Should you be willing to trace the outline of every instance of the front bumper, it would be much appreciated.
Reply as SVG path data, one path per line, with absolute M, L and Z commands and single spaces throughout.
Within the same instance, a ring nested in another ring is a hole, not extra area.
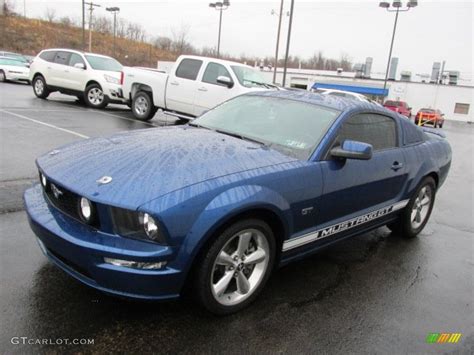
M 162 269 L 154 270 L 134 269 L 126 267 L 112 265 L 104 262 L 104 257 L 145 262 L 173 261 L 175 254 L 173 248 L 125 238 L 100 232 L 89 227 L 69 217 L 46 203 L 42 190 L 39 184 L 25 191 L 24 200 L 29 222 L 33 232 L 37 235 L 40 246 L 47 257 L 60 268 L 83 283 L 107 293 L 132 298 L 155 300 L 168 299 L 178 297 L 184 280 L 183 273 L 179 270 L 173 268 L 170 263 Z
M 118 103 L 125 103 L 126 101 L 123 96 L 123 91 L 120 85 L 115 84 L 106 82 L 103 85 L 104 92 L 108 97 L 111 102 Z

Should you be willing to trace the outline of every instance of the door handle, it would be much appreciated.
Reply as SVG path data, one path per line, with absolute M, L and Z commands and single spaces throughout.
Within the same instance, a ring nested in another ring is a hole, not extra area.
M 206 92 L 208 91 L 208 89 L 204 87 L 202 87 L 198 89 L 199 91 Z
M 51 69 L 52 68 L 48 66 L 47 69 Z
M 172 85 L 177 86 L 180 84 L 178 82 L 174 81 L 169 83 Z
M 395 171 L 397 171 L 403 167 L 403 164 L 398 162 L 399 161 L 395 161 L 392 165 L 391 169 Z

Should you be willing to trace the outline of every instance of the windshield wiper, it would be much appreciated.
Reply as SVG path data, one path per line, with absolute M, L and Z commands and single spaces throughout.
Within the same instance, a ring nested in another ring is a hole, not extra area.
M 259 85 L 263 86 L 267 88 L 270 88 L 275 85 L 273 85 L 266 83 L 252 80 L 244 79 L 244 81 L 258 85 Z
M 270 147 L 268 146 L 270 145 L 262 141 L 252 138 L 235 133 L 222 130 L 218 129 L 216 129 L 215 132 L 231 136 L 239 139 L 248 141 L 259 144 L 266 147 Z

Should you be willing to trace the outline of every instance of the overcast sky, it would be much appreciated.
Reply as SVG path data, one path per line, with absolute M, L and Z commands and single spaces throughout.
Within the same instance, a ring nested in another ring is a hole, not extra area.
M 393 27 L 394 14 L 378 7 L 379 0 L 361 1 L 349 0 L 343 1 L 295 0 L 295 5 L 290 54 L 308 57 L 320 49 L 328 57 L 338 58 L 346 52 L 354 62 L 363 62 L 368 55 L 374 58 L 373 72 L 384 71 Z M 399 70 L 409 70 L 415 73 L 430 73 L 433 61 L 447 60 L 446 69 L 461 71 L 463 76 L 471 77 L 473 70 L 473 26 L 474 10 L 473 1 L 439 1 L 419 0 L 419 6 L 409 11 L 400 14 L 393 55 L 399 57 Z M 217 45 L 218 11 L 208 7 L 210 0 L 174 0 L 116 1 L 93 0 L 104 7 L 96 11 L 106 15 L 105 7 L 113 5 L 121 8 L 120 16 L 132 22 L 140 23 L 150 35 L 157 36 L 162 35 L 171 36 L 172 30 L 186 24 L 190 29 L 189 39 L 197 47 Z M 280 0 L 266 1 L 231 0 L 231 7 L 223 13 L 221 51 L 236 55 L 243 53 L 259 56 L 274 55 L 278 17 L 270 14 L 272 9 L 279 10 Z M 58 17 L 67 15 L 79 18 L 81 13 L 81 0 L 50 1 L 46 0 L 25 0 L 27 17 L 43 17 L 48 7 L 55 9 Z M 284 17 L 282 26 L 281 57 L 284 53 L 289 17 Z M 23 11 L 23 0 L 14 0 L 17 12 Z M 285 12 L 290 9 L 290 0 L 285 0 Z

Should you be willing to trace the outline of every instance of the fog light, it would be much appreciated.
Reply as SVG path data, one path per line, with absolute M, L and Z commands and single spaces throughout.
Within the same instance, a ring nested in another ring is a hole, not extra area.
M 45 174 L 40 173 L 40 181 L 44 189 L 45 187 L 46 189 L 47 184 L 47 180 L 45 176 L 43 175 Z
M 162 261 L 163 262 L 141 262 L 124 260 L 104 257 L 104 261 L 107 263 L 112 265 L 137 269 L 146 269 L 144 270 L 160 269 L 166 266 L 166 262 Z
M 81 215 L 84 219 L 87 223 L 88 222 L 91 220 L 92 212 L 92 206 L 90 201 L 86 198 L 82 197 L 80 200 L 80 209 Z

